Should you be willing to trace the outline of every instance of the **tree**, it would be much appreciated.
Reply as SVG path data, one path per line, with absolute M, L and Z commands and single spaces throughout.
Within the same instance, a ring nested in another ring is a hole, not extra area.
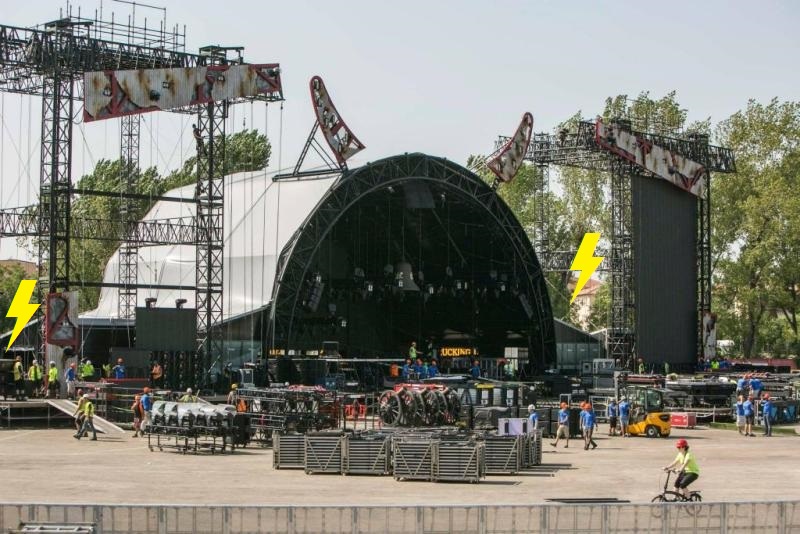
M 254 130 L 247 130 L 217 139 L 217 149 L 225 148 L 225 174 L 263 169 L 268 165 L 271 152 L 271 146 L 266 136 Z M 69 243 L 71 248 L 70 263 L 71 276 L 76 282 L 102 280 L 106 264 L 121 243 L 117 241 L 73 240 Z M 156 196 L 176 188 L 196 183 L 196 157 L 192 156 L 178 169 L 171 172 L 163 179 L 154 168 L 138 171 L 135 193 Z M 91 174 L 83 176 L 78 183 L 78 188 L 83 188 L 117 192 L 125 190 L 126 184 L 122 160 L 112 161 L 100 160 Z M 72 205 L 73 217 L 86 217 L 111 221 L 120 219 L 121 198 L 114 197 L 84 196 L 76 199 Z M 95 308 L 99 297 L 99 288 L 80 287 L 80 311 Z M 131 211 L 130 220 L 140 220 L 155 203 L 155 198 L 130 201 Z
M 745 110 L 736 113 L 718 125 L 716 133 L 720 143 L 733 149 L 737 159 L 737 173 L 717 178 L 712 182 L 713 200 L 712 250 L 714 255 L 714 308 L 720 311 L 720 335 L 736 340 L 746 358 L 765 352 L 776 354 L 797 353 L 800 345 L 798 338 L 798 306 L 800 242 L 800 204 L 797 193 L 800 182 L 800 102 L 780 102 L 774 99 L 765 105 L 751 100 Z
M 10 330 L 15 326 L 16 318 L 5 318 L 8 311 L 14 296 L 19 286 L 20 281 L 27 278 L 25 271 L 22 267 L 16 264 L 11 263 L 6 265 L 0 265 L 0 332 L 6 332 Z

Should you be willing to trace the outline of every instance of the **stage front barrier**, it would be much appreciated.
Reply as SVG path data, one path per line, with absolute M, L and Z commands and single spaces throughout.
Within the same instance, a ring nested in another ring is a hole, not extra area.
M 97 533 L 187 534 L 192 533 L 236 534 L 266 532 L 291 534 L 304 533 L 364 533 L 368 532 L 421 533 L 459 532 L 465 534 L 537 533 L 542 534 L 625 533 L 732 533 L 787 534 L 800 531 L 800 501 L 756 502 L 681 504 L 559 504 L 491 506 L 293 506 L 89 505 L 35 504 L 0 504 L 0 532 L 18 529 L 22 523 L 93 524 Z

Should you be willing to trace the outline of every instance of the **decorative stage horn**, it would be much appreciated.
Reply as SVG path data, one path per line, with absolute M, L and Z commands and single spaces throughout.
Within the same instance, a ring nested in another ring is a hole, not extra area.
M 419 287 L 414 281 L 412 268 L 410 263 L 405 260 L 402 260 L 396 264 L 395 270 L 397 283 L 397 287 L 405 291 L 419 291 Z

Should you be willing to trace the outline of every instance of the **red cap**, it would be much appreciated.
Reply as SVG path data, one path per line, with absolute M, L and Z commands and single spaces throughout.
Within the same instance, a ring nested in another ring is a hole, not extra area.
M 676 443 L 676 448 L 684 448 L 688 447 L 688 442 L 684 439 L 679 439 Z

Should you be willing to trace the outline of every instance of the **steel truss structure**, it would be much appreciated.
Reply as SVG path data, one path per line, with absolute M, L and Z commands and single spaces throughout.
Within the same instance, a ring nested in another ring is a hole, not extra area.
M 482 208 L 487 220 L 502 228 L 523 268 L 518 278 L 527 282 L 520 291 L 530 304 L 530 320 L 536 324 L 531 337 L 530 363 L 542 368 L 546 362 L 555 362 L 555 335 L 553 322 L 544 319 L 552 316 L 546 286 L 541 267 L 528 238 L 509 209 L 489 185 L 467 169 L 446 160 L 418 153 L 387 158 L 343 173 L 320 201 L 319 207 L 298 230 L 282 251 L 278 259 L 276 280 L 271 299 L 270 320 L 272 329 L 269 347 L 281 349 L 289 349 L 296 327 L 294 322 L 312 273 L 312 262 L 322 242 L 342 216 L 362 198 L 374 192 L 391 186 L 396 187 L 409 180 L 420 180 L 445 186 L 454 193 L 467 196 Z
M 235 51 L 238 55 L 232 62 L 243 63 L 241 47 L 203 47 L 198 54 L 185 53 L 185 34 L 175 29 L 169 33 L 163 24 L 159 30 L 139 26 L 81 18 L 80 13 L 45 24 L 41 30 L 0 25 L 0 91 L 42 96 L 40 205 L 0 210 L 0 237 L 28 236 L 37 238 L 39 253 L 40 303 L 44 300 L 41 292 L 66 290 L 77 283 L 69 277 L 70 238 L 120 241 L 119 283 L 81 282 L 84 286 L 117 288 L 119 292 L 119 317 L 133 318 L 137 301 L 139 248 L 143 246 L 186 244 L 195 245 L 197 252 L 196 298 L 200 347 L 207 344 L 206 355 L 221 354 L 221 343 L 222 295 L 224 172 L 224 122 L 229 104 L 254 98 L 238 98 L 231 102 L 223 101 L 184 111 L 198 113 L 198 128 L 208 150 L 198 150 L 197 182 L 194 217 L 143 221 L 135 221 L 132 200 L 143 198 L 182 202 L 188 200 L 169 197 L 144 197 L 134 193 L 138 179 L 140 119 L 137 115 L 122 117 L 120 143 L 123 174 L 121 181 L 123 192 L 76 190 L 71 183 L 73 102 L 81 99 L 83 73 L 95 71 L 192 67 L 229 64 L 227 51 Z M 122 200 L 119 220 L 74 219 L 70 216 L 73 193 L 117 197 Z M 255 98 L 268 101 L 282 100 L 282 94 Z
M 648 170 L 605 149 L 596 142 L 596 121 L 581 121 L 571 130 L 563 129 L 556 134 L 538 133 L 534 135 L 525 158 L 540 170 L 542 178 L 535 183 L 534 202 L 539 202 L 535 209 L 536 219 L 534 240 L 545 271 L 560 272 L 569 270 L 576 251 L 552 251 L 549 247 L 546 209 L 541 201 L 549 191 L 548 169 L 550 165 L 568 166 L 610 173 L 611 189 L 612 232 L 610 253 L 598 250 L 595 254 L 607 257 L 599 269 L 610 272 L 612 284 L 611 330 L 609 337 L 610 356 L 632 369 L 636 354 L 635 337 L 636 298 L 634 285 L 631 210 L 631 177 L 635 175 L 654 177 Z M 702 344 L 702 315 L 711 309 L 711 226 L 710 215 L 711 187 L 710 172 L 731 173 L 736 171 L 734 156 L 730 149 L 709 144 L 708 135 L 692 133 L 682 137 L 633 130 L 630 120 L 612 119 L 637 137 L 697 162 L 705 167 L 706 198 L 698 197 L 697 253 L 698 319 L 698 344 Z M 502 146 L 509 138 L 500 136 L 495 147 Z
M 120 318 L 134 318 L 137 300 L 137 293 L 135 285 L 138 281 L 138 266 L 139 244 L 136 240 L 126 240 L 120 245 L 119 254 L 118 279 L 122 286 L 118 290 L 118 314 Z M 129 115 L 121 117 L 120 142 L 121 156 L 125 191 L 132 192 L 137 190 L 139 170 L 139 147 L 141 119 L 140 115 Z M 134 218 L 132 198 L 126 197 L 121 199 L 120 211 L 121 221 L 129 221 Z
M 121 220 L 113 221 L 72 218 L 72 120 L 75 100 L 82 100 L 82 75 L 89 71 L 147 68 L 190 67 L 205 64 L 207 57 L 182 52 L 184 36 L 176 31 L 170 34 L 149 29 L 70 16 L 44 24 L 41 29 L 0 25 L 0 91 L 42 97 L 42 113 L 39 206 L 1 210 L 0 215 L 0 233 L 3 237 L 28 236 L 37 238 L 39 274 L 39 298 L 42 303 L 43 292 L 66 290 L 76 283 L 70 276 L 70 238 L 122 241 L 120 275 L 120 316 L 131 317 L 136 303 L 136 258 L 141 245 L 197 242 L 194 222 L 188 219 L 168 219 L 143 223 L 128 220 L 131 206 L 128 198 L 122 203 Z M 125 175 L 123 181 L 128 191 L 134 186 L 138 170 L 139 118 L 126 118 L 121 127 L 121 146 Z

